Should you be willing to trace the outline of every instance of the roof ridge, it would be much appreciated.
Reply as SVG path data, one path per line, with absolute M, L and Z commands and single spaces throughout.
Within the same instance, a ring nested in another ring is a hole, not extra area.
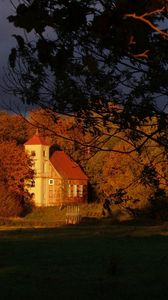
M 61 151 L 57 150 L 52 154 L 51 158 L 50 156 L 50 161 L 53 166 L 58 172 L 62 177 L 70 179 L 70 178 L 72 179 L 87 180 L 88 178 L 84 172 L 81 168 L 78 163 L 77 163 L 67 154 L 62 149 Z M 60 156 L 59 154 L 64 154 Z

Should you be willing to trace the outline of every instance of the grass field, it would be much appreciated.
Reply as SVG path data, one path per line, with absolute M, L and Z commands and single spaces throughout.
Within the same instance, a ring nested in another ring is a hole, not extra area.
M 26 299 L 55 299 L 60 300 L 69 299 L 80 300 L 86 299 L 141 300 L 160 300 L 168 298 L 168 238 L 166 225 L 159 226 L 109 225 L 105 223 L 101 223 L 96 225 L 88 225 L 66 226 L 57 228 L 53 228 L 5 230 L 0 230 L 0 299 L 4 300 L 13 299 L 19 300 Z

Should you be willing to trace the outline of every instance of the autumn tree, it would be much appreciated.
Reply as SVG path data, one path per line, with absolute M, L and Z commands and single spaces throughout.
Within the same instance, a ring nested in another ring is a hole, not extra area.
M 45 138 L 46 138 L 50 145 L 54 144 L 58 146 L 62 150 L 63 150 L 68 154 L 76 161 L 83 163 L 90 156 L 91 152 L 90 148 L 86 148 L 86 144 L 93 140 L 93 136 L 85 131 L 83 127 L 83 123 L 76 123 L 76 118 L 73 116 L 68 116 L 62 115 L 52 112 L 48 109 L 37 109 L 29 113 L 27 120 L 29 124 L 30 130 L 31 132 L 33 127 L 38 127 L 38 128 Z
M 30 201 L 30 196 L 26 187 L 26 182 L 30 184 L 33 177 L 34 173 L 31 167 L 31 160 L 24 151 L 23 147 L 17 146 L 15 142 L 9 142 L 0 142 L 0 202 L 1 206 L 0 215 L 8 216 L 21 214 L 26 207 L 30 204 L 29 199 Z
M 125 209 L 130 213 L 134 215 L 146 212 L 151 213 L 151 211 L 155 211 L 155 215 L 161 213 L 167 216 L 166 212 L 168 208 L 167 198 L 168 194 L 168 159 L 164 149 L 156 147 L 155 143 L 150 141 L 144 145 L 140 152 L 131 151 L 132 146 L 128 146 L 127 142 L 114 140 L 111 141 L 112 151 L 108 152 L 98 152 L 93 158 L 88 161 L 87 168 L 87 173 L 89 176 L 95 192 L 95 196 L 96 200 L 104 202 L 106 199 L 110 199 L 111 204 L 117 205 L 121 208 Z M 126 150 L 130 150 L 130 154 L 125 154 Z
M 23 144 L 28 138 L 28 124 L 25 119 L 21 116 L 20 115 L 10 114 L 6 112 L 0 112 L 0 141 L 2 142 L 6 142 L 14 141 L 18 144 Z
M 9 58 L 9 69 L 5 77 L 6 89 L 27 103 L 37 104 L 43 108 L 50 108 L 50 112 L 74 115 L 84 122 L 86 130 L 91 130 L 99 147 L 104 150 L 103 144 L 99 144 L 99 139 L 115 136 L 118 132 L 129 130 L 130 140 L 140 140 L 139 148 L 150 139 L 167 149 L 167 121 L 168 71 L 167 67 L 168 57 L 167 46 L 168 34 L 166 26 L 167 16 L 167 1 L 158 0 L 154 1 L 150 0 L 136 1 L 125 0 L 111 1 L 103 0 L 99 1 L 91 0 L 78 1 L 74 0 L 66 1 L 54 0 L 34 1 L 23 0 L 15 4 L 11 1 L 15 13 L 8 18 L 13 25 L 25 30 L 26 37 L 14 34 L 18 46 L 12 49 Z M 148 134 L 142 129 L 147 117 L 151 119 L 154 115 L 157 119 L 157 129 Z M 106 128 L 113 127 L 109 132 L 105 132 L 102 122 Z

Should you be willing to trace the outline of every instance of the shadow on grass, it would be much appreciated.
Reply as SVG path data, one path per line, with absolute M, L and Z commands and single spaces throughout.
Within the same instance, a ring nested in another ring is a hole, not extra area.
M 118 225 L 107 226 L 101 223 L 95 224 L 62 226 L 58 228 L 24 229 L 0 232 L 0 277 L 1 299 L 53 299 L 62 300 L 72 299 L 81 300 L 85 299 L 98 300 L 103 299 L 126 300 L 131 299 L 142 300 L 157 300 L 166 299 L 168 295 L 167 285 L 168 263 L 168 236 L 162 235 L 162 228 L 156 226 L 152 227 Z

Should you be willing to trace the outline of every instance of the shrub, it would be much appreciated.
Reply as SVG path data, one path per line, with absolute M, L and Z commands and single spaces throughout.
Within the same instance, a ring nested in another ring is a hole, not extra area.
M 3 217 L 7 217 L 18 216 L 22 214 L 23 210 L 23 206 L 22 206 L 20 197 L 16 194 L 12 193 L 11 191 L 7 190 L 2 186 L 0 186 L 0 216 Z

